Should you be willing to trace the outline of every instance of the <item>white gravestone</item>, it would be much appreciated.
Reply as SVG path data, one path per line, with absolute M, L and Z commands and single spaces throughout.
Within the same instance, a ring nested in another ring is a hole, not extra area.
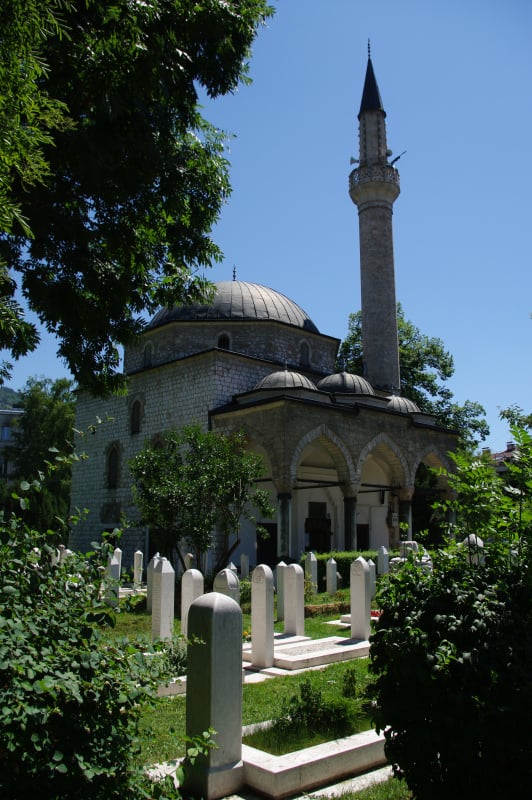
M 189 610 L 188 623 L 189 633 L 193 641 L 188 645 L 187 663 L 186 734 L 190 739 L 211 728 L 217 732 L 212 736 L 217 746 L 196 757 L 193 764 L 185 762 L 184 790 L 186 794 L 211 800 L 234 794 L 240 790 L 244 781 L 242 754 L 242 616 L 240 606 L 229 597 L 216 592 L 204 595 L 193 602 Z
M 277 620 L 280 621 L 284 620 L 284 572 L 287 566 L 284 561 L 280 561 L 276 566 L 275 575 L 275 579 L 277 595 Z
M 114 557 L 116 558 L 119 565 L 119 580 L 121 576 L 122 562 L 122 551 L 121 549 L 117 547 L 114 551 Z
M 193 568 L 194 564 L 194 555 L 191 553 L 187 553 L 184 558 L 185 570 L 185 571 Z
M 371 558 L 367 562 L 369 567 L 370 573 L 370 594 L 372 600 L 375 597 L 376 591 L 376 569 L 375 564 Z
M 377 560 L 377 570 L 379 575 L 389 574 L 389 554 L 387 548 L 383 546 L 381 546 L 378 551 Z
M 242 553 L 240 557 L 240 571 L 241 579 L 247 579 L 249 576 L 249 555 Z
M 238 578 L 234 572 L 231 569 L 227 568 L 222 570 L 215 576 L 213 584 L 213 590 L 232 598 L 235 602 L 240 603 L 240 586 Z
M 181 633 L 186 639 L 188 630 L 188 616 L 190 607 L 193 602 L 204 593 L 204 579 L 202 573 L 196 569 L 188 569 L 183 575 L 181 581 Z
M 284 572 L 284 633 L 289 635 L 304 636 L 304 573 L 302 567 L 297 564 L 292 564 L 285 567 Z
M 114 554 L 111 558 L 107 568 L 107 579 L 106 600 L 106 604 L 112 607 L 117 607 L 119 599 L 119 589 L 120 569 L 120 565 L 115 555 Z
M 409 553 L 417 554 L 419 550 L 419 546 L 417 542 L 413 540 L 406 540 L 400 542 L 400 558 L 408 558 Z
M 153 580 L 153 575 L 156 565 L 162 556 L 157 552 L 152 558 L 149 562 L 147 568 L 147 585 L 146 608 L 148 614 L 150 614 L 152 610 L 152 602 Z
M 368 564 L 362 557 L 358 557 L 351 565 L 350 572 L 350 594 L 351 616 L 351 638 L 363 640 L 368 640 L 370 633 L 371 604 L 370 589 L 370 572 Z
M 153 572 L 152 617 L 151 633 L 153 641 L 157 639 L 172 639 L 173 635 L 175 580 L 175 572 L 170 562 L 164 557 L 159 559 Z
M 260 564 L 254 569 L 252 575 L 251 598 L 251 622 L 252 644 L 252 666 L 260 669 L 271 667 L 274 662 L 274 589 L 273 573 L 269 566 Z
M 316 556 L 313 552 L 309 552 L 305 559 L 305 576 L 308 582 L 310 581 L 312 588 L 312 593 L 317 595 L 318 589 L 318 580 L 317 573 L 318 575 L 317 560 Z
M 137 550 L 134 554 L 133 578 L 134 588 L 139 589 L 142 583 L 143 561 L 143 555 L 142 551 Z
M 328 559 L 326 566 L 326 590 L 329 595 L 334 596 L 337 590 L 337 572 L 336 570 L 337 564 L 334 558 L 332 557 Z

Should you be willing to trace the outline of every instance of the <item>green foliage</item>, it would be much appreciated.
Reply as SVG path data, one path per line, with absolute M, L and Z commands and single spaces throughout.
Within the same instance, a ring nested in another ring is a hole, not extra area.
M 167 677 L 160 660 L 146 657 L 132 644 L 103 639 L 101 626 L 114 623 L 113 614 L 100 598 L 102 578 L 109 554 L 106 545 L 86 559 L 73 554 L 58 563 L 53 535 L 33 531 L 19 519 L 12 517 L 0 522 L 0 794 L 13 800 L 34 796 L 51 800 L 84 797 L 100 800 L 124 797 L 133 798 L 137 779 L 131 765 L 140 705 L 153 697 L 157 683 Z
M 518 446 L 518 457 L 501 477 L 486 458 L 456 456 L 457 473 L 449 478 L 456 495 L 447 505 L 457 514 L 453 532 L 458 541 L 474 533 L 485 541 L 485 559 L 478 562 L 468 547 L 455 546 L 434 554 L 434 572 L 426 576 L 412 561 L 380 583 L 376 600 L 382 612 L 371 640 L 370 667 L 375 676 L 371 691 L 374 702 L 373 712 L 377 728 L 385 731 L 387 756 L 399 777 L 404 777 L 416 798 L 433 800 L 514 796 L 508 776 L 519 775 L 526 785 L 532 776 L 530 757 L 532 738 L 528 710 L 532 701 L 532 577 L 530 571 L 530 543 L 532 539 L 532 439 L 529 433 L 515 427 L 512 432 Z
M 25 412 L 17 419 L 12 445 L 5 450 L 15 466 L 14 478 L 33 483 L 33 492 L 24 500 L 27 507 L 25 523 L 39 530 L 56 529 L 61 526 L 66 530 L 70 502 L 71 466 L 69 455 L 73 453 L 75 404 L 72 383 L 66 379 L 57 380 L 30 378 L 21 393 L 20 405 Z M 10 486 L 5 486 L 3 508 L 16 509 L 17 498 L 10 498 Z
M 151 526 L 160 552 L 169 556 L 178 547 L 180 540 L 184 540 L 195 555 L 198 567 L 205 574 L 205 559 L 207 551 L 214 546 L 216 528 L 221 535 L 222 544 L 214 569 L 215 573 L 228 562 L 231 554 L 238 545 L 241 517 L 254 521 L 251 509 L 256 508 L 262 516 L 270 517 L 273 512 L 267 491 L 256 488 L 255 483 L 262 473 L 263 462 L 260 456 L 246 450 L 246 441 L 242 432 L 225 435 L 203 430 L 198 426 L 187 426 L 182 431 L 168 430 L 156 444 L 147 443 L 129 465 L 134 481 L 134 496 L 144 521 Z
M 454 375 L 453 359 L 440 339 L 424 335 L 411 322 L 406 319 L 401 304 L 397 305 L 397 314 L 401 384 L 401 393 L 406 397 L 416 402 L 422 412 L 434 415 L 441 426 L 458 430 L 463 445 L 470 449 L 488 436 L 489 428 L 484 418 L 485 412 L 480 404 L 468 400 L 461 406 L 453 401 L 453 394 L 444 383 Z M 360 311 L 349 315 L 347 337 L 342 343 L 338 352 L 337 367 L 360 375 L 364 374 L 362 343 L 362 316 Z
M 9 198 L 19 226 L 3 225 L 0 256 L 16 276 L 29 306 L 60 340 L 59 352 L 80 385 L 103 394 L 122 386 L 117 345 L 132 341 L 144 325 L 143 315 L 162 306 L 203 297 L 208 289 L 201 272 L 223 257 L 210 233 L 230 192 L 224 135 L 200 115 L 199 90 L 211 98 L 233 92 L 247 77 L 247 60 L 258 28 L 273 11 L 264 0 L 206 0 L 160 0 L 133 4 L 128 0 L 43 0 L 7 0 L 2 5 L 2 43 L 6 60 L 0 72 L 8 91 L 2 111 L 10 120 L 8 145 L 1 136 L 0 161 L 8 155 Z M 19 307 L 14 303 L 15 279 L 3 276 L 4 324 L 0 314 L 0 344 L 16 354 L 35 347 L 33 326 L 25 327 L 17 340 L 9 335 L 24 325 Z M 60 7 L 61 30 L 53 13 Z M 35 125 L 27 114 L 35 108 Z M 17 98 L 22 81 L 22 102 Z

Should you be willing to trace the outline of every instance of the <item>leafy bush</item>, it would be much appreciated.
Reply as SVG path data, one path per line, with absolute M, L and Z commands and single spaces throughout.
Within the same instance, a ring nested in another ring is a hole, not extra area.
M 132 771 L 131 760 L 140 703 L 152 698 L 161 665 L 157 659 L 148 659 L 133 646 L 102 639 L 101 624 L 113 624 L 113 615 L 100 599 L 103 570 L 109 556 L 105 546 L 88 560 L 72 554 L 59 564 L 52 534 L 40 534 L 30 529 L 19 519 L 13 517 L 0 523 L 0 794 L 13 800 L 35 796 L 43 800 L 79 798 L 80 794 L 92 800 L 134 797 L 136 778 Z
M 455 494 L 450 502 L 458 518 L 453 530 L 459 538 L 476 532 L 486 542 L 484 563 L 477 563 L 466 546 L 435 554 L 433 575 L 424 575 L 413 561 L 381 582 L 377 597 L 382 613 L 370 642 L 370 671 L 375 675 L 371 690 L 376 728 L 385 732 L 387 756 L 397 777 L 404 777 L 417 800 L 456 800 L 495 797 L 500 800 L 514 796 L 510 775 L 518 775 L 524 786 L 532 779 L 530 710 L 532 702 L 532 583 L 529 552 L 531 536 L 532 441 L 526 432 L 513 432 L 520 444 L 519 458 L 500 479 L 486 459 L 456 457 L 458 472 L 449 478 Z

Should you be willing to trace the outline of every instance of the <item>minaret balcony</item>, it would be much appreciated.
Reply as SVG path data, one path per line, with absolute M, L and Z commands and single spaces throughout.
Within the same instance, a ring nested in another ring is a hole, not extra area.
M 349 178 L 349 191 L 351 198 L 355 204 L 383 201 L 387 203 L 393 203 L 400 193 L 400 181 L 399 172 L 393 167 L 387 164 L 374 164 L 376 165 L 358 167 L 351 172 Z
M 392 166 L 388 165 L 376 164 L 378 165 L 359 167 L 353 170 L 349 176 L 350 188 L 364 183 L 376 181 L 396 184 L 398 187 L 400 184 L 399 172 Z

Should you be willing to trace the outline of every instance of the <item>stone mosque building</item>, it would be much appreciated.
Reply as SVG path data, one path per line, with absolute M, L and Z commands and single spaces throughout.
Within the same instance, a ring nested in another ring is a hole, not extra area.
M 128 461 L 149 441 L 165 430 L 195 423 L 218 432 L 245 431 L 251 448 L 262 455 L 265 463 L 265 483 L 277 512 L 275 519 L 262 521 L 271 536 L 261 540 L 250 523 L 243 523 L 240 549 L 233 554 L 233 560 L 246 552 L 252 565 L 299 557 L 306 550 L 322 551 L 375 548 L 398 544 L 402 521 L 412 530 L 411 504 L 416 473 L 421 464 L 451 468 L 447 453 L 456 448 L 456 432 L 438 427 L 432 417 L 421 413 L 414 402 L 400 395 L 392 223 L 393 204 L 400 192 L 399 175 L 387 146 L 386 116 L 369 56 L 359 115 L 359 160 L 349 176 L 349 192 L 359 216 L 364 377 L 334 370 L 339 340 L 320 332 L 307 313 L 295 302 L 267 286 L 235 280 L 218 282 L 212 304 L 160 309 L 148 325 L 138 345 L 124 350 L 124 369 L 128 379 L 128 395 L 102 401 L 82 392 L 78 396 L 76 428 L 86 430 L 99 417 L 113 419 L 98 427 L 85 443 L 89 459 L 77 465 L 73 475 L 72 507 L 89 508 L 88 516 L 74 529 L 71 546 L 85 551 L 103 532 L 120 526 L 122 517 L 134 522 L 139 516 L 133 503 Z M 126 566 L 132 563 L 132 552 L 141 548 L 147 558 L 152 552 L 146 527 L 129 527 L 120 542 Z

